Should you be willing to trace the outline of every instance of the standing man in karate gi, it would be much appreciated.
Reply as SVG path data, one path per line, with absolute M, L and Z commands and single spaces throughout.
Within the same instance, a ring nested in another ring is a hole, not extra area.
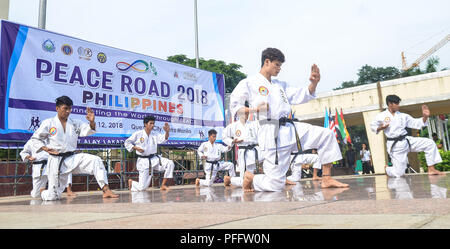
M 255 175 L 250 172 L 245 172 L 243 187 L 245 191 L 282 191 L 285 185 L 287 171 L 289 167 L 291 152 L 301 149 L 308 149 L 317 148 L 323 169 L 322 188 L 337 187 L 348 187 L 348 185 L 331 178 L 331 162 L 341 160 L 342 156 L 339 147 L 331 130 L 321 127 L 298 122 L 288 117 L 291 112 L 291 105 L 301 104 L 315 98 L 315 91 L 320 78 L 319 68 L 314 64 L 311 69 L 310 83 L 309 87 L 295 87 L 284 82 L 271 78 L 278 75 L 285 60 L 283 53 L 275 48 L 268 48 L 262 52 L 260 72 L 241 81 L 235 88 L 230 97 L 230 108 L 232 115 L 244 108 L 256 115 L 260 123 L 260 127 L 258 135 L 258 144 L 263 153 L 264 161 L 263 167 L 264 174 Z M 244 106 L 245 100 L 249 102 L 249 109 Z
M 144 129 L 134 132 L 124 143 L 125 148 L 130 152 L 135 150 L 138 157 L 136 166 L 139 173 L 139 181 L 137 182 L 130 179 L 128 181 L 129 188 L 132 192 L 137 191 L 145 191 L 150 185 L 153 174 L 153 170 L 164 171 L 164 175 L 160 190 L 168 190 L 167 179 L 173 178 L 174 164 L 172 160 L 157 155 L 157 146 L 167 141 L 169 137 L 170 126 L 166 122 L 163 128 L 165 132 L 164 134 L 153 134 L 152 131 L 155 125 L 156 118 L 153 116 L 146 116 L 143 121 L 144 123 Z
M 48 190 L 41 189 L 41 198 L 48 201 L 60 199 L 62 193 L 66 187 L 69 173 L 74 173 L 94 175 L 100 187 L 103 191 L 103 198 L 116 198 L 119 196 L 112 192 L 108 185 L 107 172 L 100 157 L 86 153 L 74 153 L 77 147 L 78 137 L 88 136 L 94 134 L 96 126 L 94 113 L 88 106 L 86 110 L 88 123 L 69 118 L 73 106 L 73 102 L 68 96 L 62 96 L 56 99 L 56 108 L 57 114 L 55 117 L 44 120 L 40 126 L 34 133 L 31 138 L 33 146 L 37 153 L 43 150 L 49 154 L 47 163 L 48 171 Z
M 234 185 L 232 186 L 242 187 L 242 184 L 245 171 L 249 171 L 254 174 L 258 163 L 264 161 L 258 146 L 257 135 L 259 127 L 259 121 L 249 121 L 249 111 L 238 111 L 238 116 L 239 120 L 230 124 L 225 128 L 223 138 L 224 143 L 231 147 L 235 143 L 238 147 L 238 165 L 240 173 L 239 177 L 224 176 L 224 186 Z M 248 108 L 248 102 L 244 105 Z
M 404 175 L 407 168 L 408 160 L 407 156 L 408 152 L 425 152 L 426 161 L 428 166 L 428 175 L 445 175 L 445 173 L 435 169 L 435 164 L 442 162 L 442 160 L 437 147 L 433 140 L 428 138 L 416 137 L 408 136 L 405 128 L 420 129 L 428 125 L 428 120 L 430 113 L 428 106 L 422 105 L 422 118 L 414 118 L 407 114 L 399 112 L 401 99 L 396 95 L 388 95 L 386 98 L 387 109 L 377 115 L 370 125 L 372 131 L 378 134 L 379 132 L 383 130 L 387 140 L 386 144 L 388 153 L 392 161 L 392 167 L 385 167 L 386 174 L 390 177 L 400 177 Z
M 231 150 L 231 146 L 224 146 L 221 144 L 215 143 L 217 134 L 217 130 L 212 129 L 208 131 L 208 141 L 202 143 L 199 147 L 197 151 L 201 159 L 207 159 L 204 165 L 205 179 L 201 179 L 197 178 L 195 183 L 196 187 L 203 186 L 211 186 L 214 182 L 216 178 L 217 172 L 221 170 L 228 170 L 229 177 L 235 177 L 235 172 L 233 163 L 221 161 L 221 154 L 227 152 Z

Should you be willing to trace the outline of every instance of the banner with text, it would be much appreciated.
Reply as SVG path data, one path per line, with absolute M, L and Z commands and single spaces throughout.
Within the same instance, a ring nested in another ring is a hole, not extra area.
M 1 25 L 0 69 L 0 140 L 27 140 L 38 127 L 42 120 L 56 116 L 55 99 L 63 95 L 69 96 L 74 102 L 70 118 L 83 120 L 87 122 L 85 118 L 87 107 L 91 107 L 95 113 L 97 130 L 96 134 L 78 139 L 80 143 L 119 145 L 134 132 L 143 128 L 143 118 L 148 115 L 156 116 L 155 132 L 165 132 L 161 129 L 166 121 L 171 127 L 169 140 L 163 145 L 178 146 L 197 146 L 207 139 L 208 130 L 215 128 L 220 139 L 225 123 L 224 100 L 225 84 L 223 75 L 194 68 L 148 56 L 118 49 L 39 29 L 2 20 Z

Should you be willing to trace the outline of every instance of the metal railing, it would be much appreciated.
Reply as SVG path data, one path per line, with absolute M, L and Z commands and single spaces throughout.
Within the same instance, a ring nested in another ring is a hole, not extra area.
M 31 189 L 32 183 L 32 170 L 31 166 L 21 160 L 19 153 L 22 149 L 26 141 L 10 141 L 0 140 L 3 148 L 0 151 L 0 196 L 6 196 L 28 194 Z M 135 167 L 137 157 L 135 152 L 128 152 L 123 145 L 106 145 L 78 144 L 79 151 L 96 155 L 101 157 L 108 172 L 108 182 L 112 189 L 126 189 L 128 179 L 133 178 L 137 178 L 139 174 Z M 193 182 L 195 178 L 203 176 L 203 168 L 195 148 L 171 148 L 162 146 L 158 146 L 158 153 L 167 158 L 175 163 L 173 185 L 181 185 Z M 83 174 L 73 174 L 73 188 L 84 186 L 84 190 L 88 191 L 92 190 L 91 184 L 97 185 L 94 176 Z M 157 185 L 158 181 L 160 186 L 162 179 L 162 173 L 158 172 L 154 172 L 154 177 L 152 177 L 152 186 Z M 86 179 L 82 181 L 78 180 L 84 177 Z

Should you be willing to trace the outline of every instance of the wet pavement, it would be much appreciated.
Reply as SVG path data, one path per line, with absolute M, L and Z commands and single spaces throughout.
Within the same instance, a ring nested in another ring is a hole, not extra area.
M 86 192 L 77 192 L 77 197 L 69 197 L 64 194 L 61 200 L 48 202 L 26 196 L 6 197 L 0 198 L 0 228 L 450 228 L 450 201 L 448 197 L 450 186 L 450 173 L 443 176 L 429 176 L 425 174 L 410 174 L 400 178 L 389 178 L 384 175 L 352 176 L 333 177 L 340 181 L 349 184 L 350 188 L 340 189 L 322 189 L 319 181 L 304 179 L 295 185 L 286 186 L 285 190 L 280 192 L 243 192 L 241 188 L 225 187 L 221 184 L 215 184 L 211 187 L 196 188 L 192 185 L 173 186 L 167 191 L 151 188 L 144 192 L 131 193 L 127 190 L 114 190 L 120 197 L 116 199 L 103 199 L 100 191 Z

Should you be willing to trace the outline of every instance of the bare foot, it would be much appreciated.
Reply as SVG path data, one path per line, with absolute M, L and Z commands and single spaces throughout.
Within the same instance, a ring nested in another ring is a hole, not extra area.
M 132 184 L 132 179 L 128 179 L 128 189 L 131 190 Z
M 118 195 L 113 193 L 109 187 L 110 186 L 105 185 L 107 186 L 104 186 L 103 191 L 103 198 L 117 198 L 120 196 Z
M 75 197 L 78 195 L 72 191 L 68 189 L 67 190 L 67 196 Z
M 160 190 L 169 190 L 169 187 L 165 185 L 162 185 L 160 188 Z
M 429 166 L 428 169 L 428 175 L 446 175 L 446 173 L 444 172 L 442 172 L 434 168 L 436 167 L 432 166 Z
M 231 177 L 229 176 L 224 176 L 224 186 L 230 186 L 231 182 Z
M 254 192 L 253 185 L 253 180 L 254 174 L 248 171 L 245 171 L 243 183 L 243 188 L 244 192 Z
M 198 187 L 200 186 L 200 179 L 198 178 L 196 178 L 195 182 L 195 186 Z
M 285 185 L 296 185 L 296 183 L 291 181 L 287 179 L 286 180 Z
M 321 188 L 345 188 L 349 187 L 349 185 L 344 183 L 342 183 L 330 177 L 323 177 L 322 179 Z

